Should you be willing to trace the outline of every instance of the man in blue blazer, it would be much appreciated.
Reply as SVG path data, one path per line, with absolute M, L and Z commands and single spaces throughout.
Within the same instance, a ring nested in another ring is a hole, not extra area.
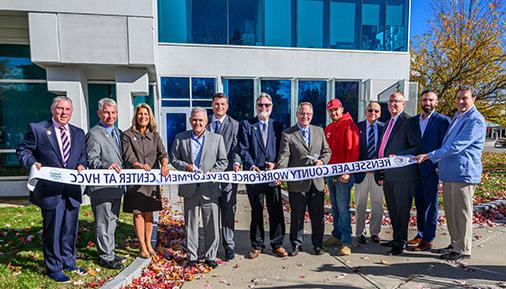
M 239 137 L 240 152 L 244 170 L 250 170 L 259 172 L 262 170 L 273 170 L 277 160 L 283 124 L 270 118 L 272 110 L 272 100 L 270 95 L 266 93 L 261 93 L 256 102 L 257 117 L 240 122 Z M 263 219 L 264 197 L 266 201 L 269 218 L 269 230 L 271 246 L 274 254 L 279 257 L 285 257 L 289 254 L 282 246 L 285 233 L 285 226 L 282 205 L 281 191 L 279 187 L 269 183 L 253 184 L 246 185 L 247 192 L 251 208 L 250 240 L 251 240 L 252 249 L 248 256 L 251 259 L 258 257 L 265 247 L 264 243 L 265 235 L 263 223 Z
M 76 241 L 78 229 L 78 219 L 79 209 L 82 199 L 81 186 L 66 184 L 43 180 L 39 180 L 30 195 L 30 201 L 41 208 L 43 220 L 43 229 L 42 233 L 44 261 L 49 277 L 58 282 L 67 283 L 70 279 L 63 271 L 71 271 L 83 275 L 87 271 L 76 266 Z M 86 168 L 85 135 L 83 130 L 69 124 L 73 111 L 71 98 L 61 96 L 55 98 L 51 106 L 52 119 L 29 125 L 29 130 L 17 148 L 17 156 L 21 164 L 27 169 L 34 167 L 39 170 L 42 166 L 71 169 L 77 169 L 79 173 Z
M 473 197 L 476 186 L 481 181 L 482 167 L 481 157 L 486 133 L 486 122 L 475 106 L 476 97 L 471 86 L 459 86 L 456 97 L 456 106 L 458 110 L 454 116 L 440 148 L 425 154 L 420 154 L 416 158 L 419 163 L 429 159 L 433 163 L 438 163 L 439 176 L 443 183 L 443 203 L 451 242 L 449 246 L 438 251 L 443 254 L 439 257 L 451 261 L 457 261 L 470 258 L 472 246 Z
M 414 251 L 422 251 L 431 250 L 437 226 L 438 210 L 439 177 L 436 169 L 438 163 L 425 162 L 417 166 L 420 174 L 420 185 L 416 187 L 415 194 L 415 202 L 417 214 L 417 226 L 418 232 L 415 238 L 409 241 L 408 244 L 415 246 Z M 430 90 L 422 91 L 421 98 L 421 102 L 422 112 L 414 117 L 419 125 L 419 133 L 421 137 L 420 153 L 427 153 L 440 148 L 445 135 L 450 123 L 450 118 L 435 111 L 438 101 L 438 97 L 436 93 Z

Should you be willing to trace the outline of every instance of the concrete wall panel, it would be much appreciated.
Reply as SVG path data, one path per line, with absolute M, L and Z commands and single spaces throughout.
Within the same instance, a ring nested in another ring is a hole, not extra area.
M 154 36 L 154 22 L 153 18 L 128 17 L 128 43 L 129 63 L 132 65 L 154 65 L 154 45 L 155 41 Z
M 29 13 L 28 16 L 29 25 L 31 58 L 33 62 L 60 63 L 58 28 L 58 18 L 56 13 Z

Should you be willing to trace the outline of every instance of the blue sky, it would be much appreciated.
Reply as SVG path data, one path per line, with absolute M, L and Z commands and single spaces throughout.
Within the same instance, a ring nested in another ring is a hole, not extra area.
M 428 30 L 429 26 L 428 19 L 432 16 L 432 12 L 430 6 L 430 0 L 412 0 L 411 3 L 411 26 L 410 40 L 413 40 L 414 35 L 421 35 Z

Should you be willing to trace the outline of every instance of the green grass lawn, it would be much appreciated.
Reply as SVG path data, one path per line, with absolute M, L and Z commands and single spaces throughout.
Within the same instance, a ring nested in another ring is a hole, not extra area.
M 99 267 L 98 262 L 94 237 L 93 214 L 89 205 L 81 206 L 79 221 L 79 233 L 77 243 L 77 265 L 88 270 L 88 276 L 69 275 L 71 282 L 63 285 L 55 282 L 48 278 L 43 263 L 43 258 L 41 238 L 42 226 L 40 209 L 34 205 L 24 206 L 0 209 L 0 288 L 14 289 L 19 288 L 65 288 L 88 287 L 97 288 L 120 272 L 120 270 L 112 270 Z M 132 216 L 121 212 L 116 233 L 116 254 L 127 257 L 126 265 L 132 262 L 139 253 L 133 241 L 135 235 L 132 224 Z

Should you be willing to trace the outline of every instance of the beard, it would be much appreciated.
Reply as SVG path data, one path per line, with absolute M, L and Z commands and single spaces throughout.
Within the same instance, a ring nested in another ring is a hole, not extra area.
M 266 111 L 260 111 L 256 113 L 258 114 L 257 115 L 260 119 L 265 120 L 269 118 L 270 114 L 270 112 Z
M 432 112 L 434 108 L 433 108 L 429 106 L 423 106 L 422 108 L 424 112 L 428 114 Z

